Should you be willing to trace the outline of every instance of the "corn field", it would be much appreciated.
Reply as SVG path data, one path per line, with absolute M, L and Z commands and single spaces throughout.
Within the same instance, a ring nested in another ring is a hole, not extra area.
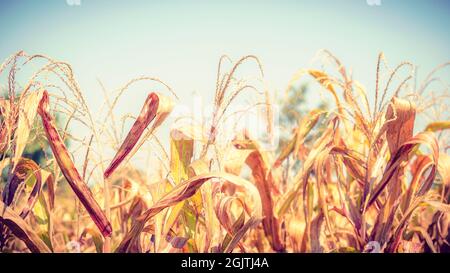
M 186 253 L 337 252 L 449 252 L 450 179 L 448 85 L 442 83 L 440 96 L 432 96 L 433 82 L 445 80 L 436 76 L 448 69 L 450 62 L 439 66 L 421 81 L 415 84 L 414 65 L 408 62 L 389 68 L 383 53 L 374 62 L 375 90 L 367 90 L 355 80 L 338 58 L 326 50 L 319 53 L 331 64 L 325 69 L 308 68 L 295 72 L 288 87 L 308 79 L 316 84 L 317 96 L 329 97 L 331 106 L 326 109 L 311 109 L 308 114 L 299 117 L 286 142 L 271 150 L 264 149 L 264 141 L 253 137 L 250 130 L 237 131 L 232 139 L 224 141 L 224 121 L 237 97 L 247 92 L 254 92 L 264 101 L 268 138 L 278 129 L 271 114 L 275 107 L 268 90 L 261 90 L 236 75 L 242 64 L 249 63 L 263 77 L 263 63 L 255 56 L 246 56 L 234 62 L 225 56 L 219 60 L 211 121 L 201 125 L 172 126 L 166 123 L 173 109 L 180 102 L 175 91 L 160 79 L 149 77 L 135 78 L 113 92 L 105 92 L 106 117 L 98 118 L 90 110 L 70 64 L 42 55 L 30 55 L 21 51 L 6 59 L 0 66 L 0 76 L 6 89 L 0 100 L 0 169 L 2 173 L 0 211 L 0 252 L 182 252 Z M 136 110 L 127 117 L 115 117 L 114 112 L 122 96 L 132 96 L 127 89 L 138 83 L 149 84 L 147 100 L 136 102 Z M 131 160 L 138 154 L 157 154 L 158 163 L 140 167 Z M 45 156 L 39 163 L 24 153 L 31 143 L 38 143 Z M 81 138 L 69 127 L 75 121 L 89 131 L 90 138 Z M 127 133 L 121 124 L 126 118 L 134 121 Z M 170 134 L 160 135 L 162 126 L 171 126 Z M 400 78 L 400 71 L 407 71 L 407 77 Z M 32 71 L 30 75 L 22 76 L 23 71 Z M 149 168 L 155 175 L 145 175 Z

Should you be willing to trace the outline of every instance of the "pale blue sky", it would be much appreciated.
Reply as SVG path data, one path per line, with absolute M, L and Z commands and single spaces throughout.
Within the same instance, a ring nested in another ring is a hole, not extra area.
M 0 59 L 4 59 L 13 53 L 22 49 L 31 54 L 42 53 L 71 64 L 92 109 L 99 108 L 101 92 L 96 78 L 101 79 L 108 89 L 116 89 L 130 79 L 142 75 L 155 76 L 167 82 L 179 96 L 181 100 L 189 101 L 194 91 L 209 101 L 213 96 L 217 61 L 223 53 L 235 59 L 248 54 L 257 55 L 263 64 L 268 84 L 276 92 L 283 91 L 289 80 L 298 69 L 308 67 L 319 49 L 327 48 L 341 59 L 344 64 L 353 70 L 354 76 L 373 92 L 377 54 L 382 50 L 392 66 L 406 59 L 419 66 L 419 75 L 423 75 L 439 64 L 450 60 L 449 42 L 450 38 L 450 1 L 426 0 L 381 0 L 381 6 L 369 6 L 365 0 L 339 1 L 330 0 L 286 1 L 235 1 L 155 1 L 81 0 L 81 6 L 69 6 L 65 0 L 40 1 L 30 0 L 5 1 L 0 0 Z M 137 92 L 125 98 L 120 106 L 136 114 L 147 92 Z
M 38 1 L 30 0 L 2 1 L 0 5 L 0 58 L 3 59 L 19 49 L 32 53 L 42 53 L 72 64 L 83 88 L 97 93 L 96 77 L 100 78 L 109 87 L 114 88 L 135 76 L 144 74 L 156 76 L 168 82 L 181 97 L 190 95 L 192 91 L 213 92 L 217 61 L 220 55 L 227 54 L 235 59 L 248 54 L 256 54 L 261 60 L 266 72 L 266 79 L 277 89 L 283 89 L 291 76 L 297 69 L 307 66 L 320 48 L 327 48 L 353 69 L 356 78 L 369 85 L 373 79 L 377 54 L 383 50 L 391 64 L 404 60 L 409 60 L 419 65 L 421 71 L 427 71 L 436 65 L 450 59 L 449 43 L 450 33 L 450 1 L 424 0 L 381 0 L 381 6 L 368 6 L 365 0 L 340 1 L 330 0 L 286 1 L 153 1 L 81 0 L 81 6 L 69 6 L 65 0 Z

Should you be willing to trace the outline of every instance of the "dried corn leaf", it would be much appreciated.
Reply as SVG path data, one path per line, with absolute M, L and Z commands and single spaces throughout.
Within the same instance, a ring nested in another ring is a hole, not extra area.
M 288 209 L 293 201 L 298 197 L 301 189 L 306 189 L 309 175 L 312 170 L 316 157 L 328 146 L 332 144 L 336 140 L 334 138 L 338 122 L 338 118 L 334 118 L 329 124 L 321 136 L 314 144 L 313 148 L 309 153 L 302 167 L 302 168 L 294 178 L 294 183 L 287 191 L 278 202 L 275 209 L 277 217 L 281 218 Z M 303 196 L 306 197 L 305 193 Z
M 283 149 L 273 165 L 273 169 L 279 167 L 284 160 L 293 152 L 294 152 L 298 155 L 300 152 L 301 145 L 303 145 L 307 136 L 311 131 L 317 123 L 319 119 L 322 115 L 326 114 L 326 111 L 323 111 L 316 109 L 310 112 L 300 121 L 299 126 L 296 130 L 293 137 Z
M 386 113 L 386 120 L 389 121 L 386 133 L 386 136 L 391 154 L 391 155 L 395 153 L 400 146 L 407 141 L 413 136 L 413 132 L 415 116 L 415 106 L 411 102 L 393 97 L 391 102 Z
M 34 231 L 20 216 L 1 201 L 0 202 L 0 223 L 6 225 L 11 232 L 25 243 L 32 253 L 47 253 L 51 252 L 48 247 Z
M 161 125 L 170 114 L 174 106 L 173 100 L 169 98 L 158 93 L 156 93 L 159 99 L 158 107 L 156 115 L 152 124 L 143 137 L 141 137 L 139 141 L 132 150 L 127 157 L 130 158 L 136 153 L 145 142 L 148 138 L 152 136 L 157 128 Z
M 263 220 L 263 225 L 265 233 L 268 237 L 268 239 L 275 251 L 283 251 L 284 247 L 281 241 L 278 219 L 274 216 L 274 204 L 272 195 L 279 193 L 279 191 L 273 177 L 269 160 L 268 155 L 261 150 L 258 143 L 244 135 L 242 140 L 238 138 L 232 142 L 237 149 L 250 151 L 247 157 L 243 157 L 236 161 L 231 161 L 227 162 L 228 168 L 232 164 L 239 166 L 242 166 L 244 161 L 248 165 L 251 170 L 257 188 L 261 197 L 262 202 L 264 219 Z
M 444 153 L 440 153 L 439 155 L 438 170 L 439 174 L 441 175 L 442 179 L 444 185 L 450 186 L 450 156 Z
M 430 123 L 426 126 L 425 131 L 430 131 L 435 132 L 437 131 L 450 129 L 450 121 L 437 121 L 439 122 L 434 122 Z
M 155 118 L 158 110 L 159 102 L 159 98 L 157 94 L 152 92 L 148 96 L 144 104 L 138 117 L 128 133 L 125 139 L 110 164 L 106 169 L 104 173 L 104 177 L 108 178 L 132 150 L 147 127 Z
M 0 115 L 1 119 L 0 134 L 0 153 L 3 153 L 6 149 L 7 148 L 10 136 L 11 127 L 8 121 L 10 118 L 10 104 L 9 100 L 7 100 L 0 98 Z
M 22 218 L 26 217 L 35 204 L 38 196 L 41 190 L 42 181 L 39 167 L 32 159 L 21 158 L 17 163 L 15 170 L 9 182 L 6 186 L 3 192 L 3 201 L 6 205 L 11 206 L 14 200 L 18 198 L 19 192 L 17 192 L 20 187 L 22 183 L 25 184 L 25 193 L 29 192 L 26 205 L 21 208 L 19 213 Z M 30 188 L 30 190 L 26 190 L 26 188 Z
M 397 151 L 390 160 L 379 183 L 370 196 L 367 207 L 370 207 L 378 198 L 388 184 L 398 177 L 393 177 L 403 165 L 409 153 L 420 144 L 424 144 L 430 147 L 432 154 L 431 161 L 422 161 L 426 164 L 420 164 L 420 171 L 414 174 L 423 176 L 425 169 L 430 169 L 428 176 L 422 178 L 420 185 L 413 185 L 412 193 L 409 193 L 411 201 L 407 200 L 408 203 L 414 204 L 424 196 L 430 189 L 434 180 L 436 173 L 436 168 L 438 160 L 439 150 L 437 141 L 432 132 L 423 132 L 415 136 L 398 147 Z M 382 208 L 381 212 L 377 217 L 370 238 L 377 241 L 381 244 L 388 242 L 391 228 L 394 222 L 395 213 L 400 204 L 397 194 L 396 189 L 388 191 L 389 198 Z M 407 209 L 415 206 L 407 204 Z
M 52 241 L 53 234 L 52 229 L 52 222 L 50 210 L 47 201 L 42 191 L 39 195 L 38 200 L 33 209 L 33 214 L 38 226 L 38 233 L 42 240 L 46 243 L 49 248 L 53 250 Z
M 427 145 L 431 148 L 432 154 L 433 163 L 431 166 L 431 171 L 418 188 L 416 195 L 420 196 L 425 194 L 431 186 L 433 181 L 436 174 L 436 166 L 438 161 L 439 155 L 439 150 L 438 143 L 433 134 L 429 132 L 420 133 L 398 147 L 397 151 L 391 158 L 388 163 L 381 179 L 371 195 L 368 204 L 368 206 L 372 205 L 386 186 L 391 180 L 393 176 L 396 172 L 402 162 L 406 161 L 405 155 L 409 154 L 415 147 L 421 144 Z
M 45 185 L 47 185 L 47 190 L 48 202 L 50 211 L 52 211 L 54 209 L 55 197 L 55 183 L 54 179 L 53 174 L 45 170 L 41 169 L 40 171 L 42 180 L 43 182 L 42 187 Z
M 341 114 L 343 113 L 342 106 L 334 87 L 333 86 L 333 79 L 328 76 L 325 72 L 311 69 L 307 71 L 311 76 L 315 78 L 318 82 L 332 94 L 339 112 Z
M 43 95 L 38 108 L 38 112 L 42 119 L 42 121 L 46 135 L 54 156 L 64 176 L 74 192 L 89 214 L 94 222 L 105 237 L 110 236 L 112 229 L 111 225 L 86 184 L 82 179 L 71 158 L 57 130 L 52 117 L 49 112 L 49 97 L 46 90 Z
M 261 201 L 257 189 L 248 181 L 237 176 L 221 172 L 216 173 L 209 173 L 196 176 L 179 184 L 171 191 L 165 195 L 149 209 L 138 218 L 136 223 L 126 235 L 116 250 L 116 252 L 127 252 L 139 250 L 139 240 L 140 234 L 145 226 L 145 224 L 157 214 L 166 208 L 174 205 L 194 195 L 195 193 L 204 183 L 213 179 L 222 179 L 228 182 L 244 187 L 254 199 L 254 208 L 253 215 L 259 219 L 262 217 L 262 210 Z
M 91 236 L 95 246 L 97 254 L 98 253 L 102 253 L 103 251 L 103 239 L 101 234 L 95 229 L 89 228 L 85 228 L 81 234 L 80 237 L 80 241 L 82 241 L 88 234 Z
M 19 106 L 19 112 L 17 124 L 17 127 L 15 131 L 15 148 L 13 160 L 13 171 L 21 157 L 27 143 L 29 136 L 37 111 L 38 106 L 43 94 L 43 91 L 35 91 L 37 92 L 32 92 L 27 96 L 21 102 Z
M 448 204 L 443 203 L 438 201 L 426 200 L 424 203 L 433 207 L 442 212 L 446 213 L 450 213 L 450 205 Z
M 170 149 L 171 153 L 170 164 L 170 170 L 175 186 L 188 178 L 189 166 L 191 162 L 193 154 L 194 148 L 194 140 L 190 137 L 185 134 L 182 130 L 178 129 L 171 130 Z M 167 218 L 164 225 L 163 236 L 165 237 L 175 223 L 182 209 L 186 202 L 183 201 L 176 205 L 170 210 Z
M 188 169 L 193 155 L 194 147 L 194 140 L 190 137 L 183 133 L 183 131 L 179 129 L 175 129 L 171 131 L 170 148 L 171 153 L 170 164 L 170 169 L 173 180 L 177 184 L 184 180 L 188 179 Z

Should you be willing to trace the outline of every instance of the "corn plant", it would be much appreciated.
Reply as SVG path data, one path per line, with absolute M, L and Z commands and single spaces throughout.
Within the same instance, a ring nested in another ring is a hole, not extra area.
M 407 62 L 387 71 L 387 77 L 381 77 L 383 68 L 387 66 L 382 53 L 377 60 L 374 97 L 369 97 L 365 88 L 355 80 L 340 61 L 327 50 L 320 53 L 332 67 L 330 72 L 323 69 L 304 69 L 295 73 L 287 89 L 308 77 L 316 83 L 316 89 L 324 96 L 330 95 L 334 104 L 332 109 L 313 109 L 300 117 L 287 142 L 273 150 L 265 149 L 264 141 L 253 137 L 249 130 L 237 131 L 232 140 L 224 137 L 224 123 L 233 103 L 241 94 L 249 93 L 263 101 L 268 136 L 273 139 L 275 127 L 270 92 L 242 79 L 238 72 L 243 63 L 255 63 L 259 78 L 264 78 L 262 65 L 256 56 L 246 56 L 233 63 L 226 55 L 219 60 L 212 118 L 207 124 L 174 125 L 170 129 L 168 150 L 156 134 L 159 127 L 165 122 L 179 99 L 168 85 L 157 78 L 143 77 L 133 79 L 112 93 L 105 92 L 106 119 L 100 121 L 94 118 L 87 105 L 70 65 L 42 55 L 29 55 L 21 51 L 6 60 L 0 67 L 0 75 L 5 78 L 8 94 L 0 100 L 0 142 L 2 181 L 0 208 L 0 251 L 33 252 L 245 252 L 448 252 L 449 245 L 450 158 L 448 154 L 448 91 L 439 97 L 427 95 L 431 84 L 437 80 L 436 74 L 448 67 L 449 62 L 432 71 L 420 86 L 412 85 L 414 66 Z M 149 88 L 147 98 L 137 116 L 123 117 L 121 127 L 114 112 L 122 95 L 138 83 L 145 83 Z M 24 149 L 33 140 L 39 141 L 46 156 L 44 165 L 23 156 Z M 159 162 L 148 166 L 154 173 L 150 176 L 132 162 L 141 153 L 157 153 Z M 87 128 L 90 137 L 79 138 L 67 129 L 73 121 Z M 24 83 L 19 83 L 18 74 L 29 69 L 33 72 Z M 135 120 L 127 134 L 123 134 L 124 122 L 128 117 Z M 55 121 L 56 114 L 65 116 L 65 126 L 59 129 Z M 427 117 L 430 121 L 424 125 L 417 122 L 418 117 Z M 401 79 L 400 70 L 409 70 L 409 74 Z M 76 148 L 68 148 L 66 142 L 69 138 Z M 429 116 L 430 109 L 438 109 L 435 116 Z M 107 153 L 108 148 L 114 150 L 113 157 Z M 227 62 L 232 64 L 228 71 L 224 68 Z

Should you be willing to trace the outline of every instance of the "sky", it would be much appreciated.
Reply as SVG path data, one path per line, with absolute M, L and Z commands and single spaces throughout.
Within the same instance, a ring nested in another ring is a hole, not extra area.
M 332 52 L 354 71 L 354 76 L 369 85 L 373 81 L 377 55 L 382 50 L 390 63 L 394 64 L 406 59 L 418 65 L 424 72 L 449 59 L 450 19 L 450 1 L 380 0 L 380 6 L 369 5 L 366 0 L 336 1 L 332 0 L 298 1 L 250 1 L 191 1 L 56 0 L 37 1 L 29 0 L 0 0 L 0 58 L 4 59 L 18 50 L 24 50 L 29 53 L 43 53 L 56 59 L 66 61 L 72 65 L 82 87 L 90 93 L 99 91 L 97 77 L 112 89 L 118 87 L 131 78 L 141 75 L 150 75 L 158 77 L 170 84 L 180 97 L 189 96 L 193 92 L 208 93 L 213 91 L 217 64 L 220 56 L 226 54 L 235 59 L 251 53 L 259 57 L 264 67 L 266 80 L 277 90 L 283 90 L 292 75 L 299 69 L 308 66 L 318 50 L 325 48 Z M 81 5 L 69 5 L 78 1 Z
M 382 50 L 391 65 L 407 60 L 417 65 L 419 74 L 423 76 L 437 65 L 450 60 L 449 44 L 450 40 L 450 1 L 441 0 L 379 0 L 380 5 L 370 5 L 374 0 L 349 0 L 345 1 L 323 0 L 239 1 L 235 0 L 219 1 L 171 1 L 65 0 L 38 1 L 32 0 L 0 0 L 0 59 L 5 59 L 18 50 L 24 50 L 30 54 L 40 53 L 70 63 L 91 108 L 98 109 L 102 92 L 97 80 L 102 82 L 108 90 L 119 88 L 130 79 L 144 75 L 160 78 L 172 87 L 182 101 L 191 101 L 194 93 L 209 101 L 213 99 L 217 65 L 221 55 L 226 54 L 235 60 L 250 54 L 258 56 L 264 68 L 266 82 L 274 94 L 283 92 L 292 76 L 299 69 L 309 67 L 320 49 L 328 49 L 353 71 L 353 76 L 368 88 L 369 94 L 373 94 L 377 56 Z M 136 115 L 147 93 L 141 90 L 132 93 L 120 102 L 120 107 Z

